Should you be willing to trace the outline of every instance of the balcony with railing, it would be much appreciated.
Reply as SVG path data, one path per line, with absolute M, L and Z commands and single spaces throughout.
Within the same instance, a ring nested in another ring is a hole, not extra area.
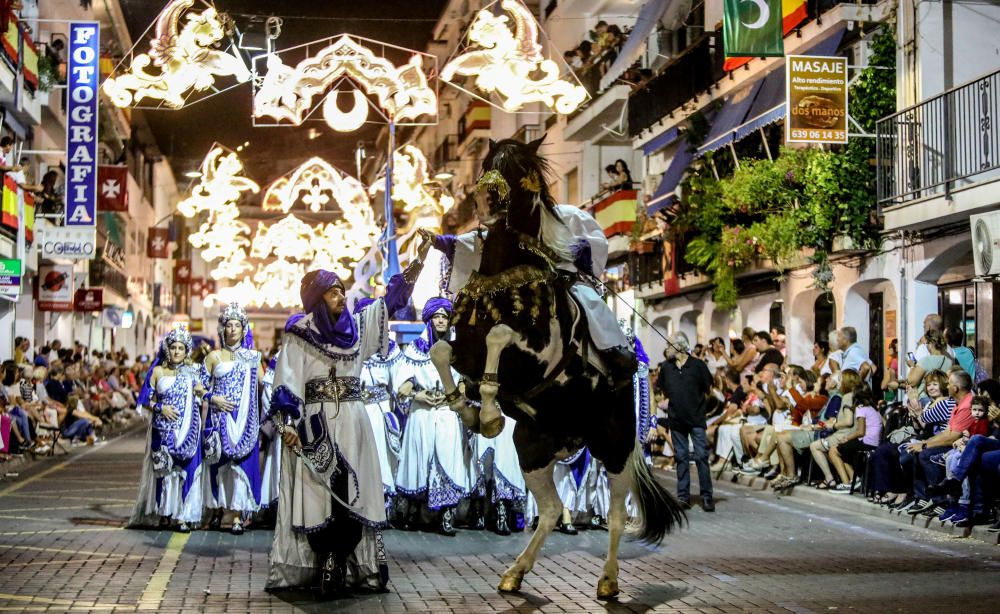
M 879 210 L 884 215 L 886 229 L 926 227 L 961 220 L 982 207 L 994 207 L 1000 198 L 1000 69 L 952 89 L 880 120 L 876 128 L 877 189 Z

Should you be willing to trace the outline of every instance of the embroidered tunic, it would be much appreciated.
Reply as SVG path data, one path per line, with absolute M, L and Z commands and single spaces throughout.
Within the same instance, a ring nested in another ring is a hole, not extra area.
M 260 505 L 261 485 L 259 454 L 259 439 L 258 378 L 260 363 L 260 352 L 239 347 L 234 354 L 234 360 L 217 362 L 211 373 L 203 372 L 209 397 L 221 395 L 235 406 L 231 411 L 216 409 L 210 402 L 206 427 L 205 456 L 210 459 L 218 456 L 218 461 L 211 463 L 206 491 L 206 507 L 245 512 L 256 511 Z
M 261 432 L 267 442 L 263 453 L 263 466 L 261 478 L 261 507 L 270 507 L 276 503 L 279 495 L 278 490 L 280 465 L 280 461 L 284 445 L 271 420 L 273 413 L 271 401 L 275 369 L 269 366 L 262 380 L 262 389 L 260 415 Z
M 362 384 L 362 396 L 365 403 L 365 409 L 372 427 L 377 448 L 384 494 L 391 497 L 396 492 L 395 475 L 399 460 L 402 432 L 400 420 L 393 410 L 392 398 L 394 394 L 391 375 L 393 367 L 401 359 L 401 353 L 395 343 L 391 342 L 388 356 L 376 355 L 365 361 L 361 376 Z
M 400 462 L 396 478 L 397 492 L 412 498 L 426 498 L 427 506 L 433 510 L 454 506 L 470 494 L 472 483 L 466 450 L 464 429 L 459 416 L 446 405 L 432 407 L 413 399 L 404 432 Z M 413 381 L 413 391 L 443 389 L 439 375 L 428 354 L 418 347 L 419 343 L 427 344 L 426 330 L 421 339 L 407 346 L 402 353 L 402 357 L 392 375 L 397 392 L 405 381 Z M 457 381 L 461 377 L 452 368 L 453 378 Z
M 147 439 L 147 452 L 137 500 L 129 526 L 148 526 L 154 524 L 161 518 L 171 518 L 177 521 L 191 523 L 200 521 L 203 507 L 200 396 L 196 397 L 194 389 L 200 378 L 200 367 L 183 363 L 173 375 L 161 375 L 157 381 L 153 415 Z M 167 420 L 161 412 L 164 406 L 171 406 L 179 415 L 175 421 Z
M 332 523 L 335 513 L 347 513 L 363 525 L 362 539 L 347 563 L 347 584 L 377 588 L 383 585 L 386 572 L 381 530 L 387 524 L 377 445 L 362 397 L 361 375 L 365 360 L 377 353 L 388 351 L 387 310 L 383 300 L 377 300 L 353 316 L 359 333 L 356 342 L 347 349 L 323 343 L 311 315 L 306 315 L 286 331 L 276 369 L 272 402 L 296 430 L 301 442 L 303 459 L 287 450 L 282 454 L 277 521 L 270 556 L 269 588 L 311 585 L 317 576 L 321 562 L 308 543 L 307 535 Z M 347 497 L 341 501 L 346 511 L 335 510 L 329 484 L 343 472 L 347 474 Z

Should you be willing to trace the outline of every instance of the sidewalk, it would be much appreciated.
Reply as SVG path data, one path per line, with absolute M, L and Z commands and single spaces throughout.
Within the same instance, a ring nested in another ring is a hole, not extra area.
M 803 484 L 799 484 L 791 489 L 774 494 L 776 498 L 790 497 L 842 510 L 856 512 L 876 517 L 885 518 L 908 526 L 927 529 L 956 538 L 970 537 L 992 545 L 1000 545 L 1000 534 L 987 531 L 985 526 L 976 526 L 971 529 L 956 527 L 948 523 L 943 523 L 934 518 L 928 518 L 920 515 L 914 516 L 893 511 L 881 506 L 870 503 L 859 491 L 853 495 L 832 493 L 828 491 L 819 490 Z M 758 491 L 768 491 L 768 483 L 763 477 L 747 475 L 727 469 L 716 481 L 737 484 Z M 717 473 L 713 472 L 713 480 Z

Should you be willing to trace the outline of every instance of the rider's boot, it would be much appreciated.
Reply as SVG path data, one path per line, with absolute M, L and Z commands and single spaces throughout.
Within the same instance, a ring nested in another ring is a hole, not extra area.
M 601 350 L 600 354 L 608 370 L 612 385 L 615 391 L 632 385 L 633 378 L 638 368 L 638 361 L 635 352 L 624 346 L 617 346 L 605 350 Z

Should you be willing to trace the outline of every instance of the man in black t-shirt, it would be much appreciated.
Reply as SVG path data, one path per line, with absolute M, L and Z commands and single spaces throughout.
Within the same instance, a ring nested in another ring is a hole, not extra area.
M 771 364 L 781 367 L 784 361 L 784 357 L 778 349 L 773 345 L 771 335 L 765 331 L 759 331 L 754 335 L 753 342 L 755 347 L 760 355 L 760 359 L 755 368 L 755 373 L 760 373 L 766 365 Z
M 713 378 L 704 362 L 689 354 L 690 346 L 686 334 L 678 332 L 671 336 L 666 353 L 667 361 L 662 363 L 656 384 L 657 388 L 668 400 L 668 420 L 676 461 L 678 497 L 683 505 L 690 506 L 690 471 L 689 460 L 693 457 L 697 469 L 703 509 L 707 512 L 715 511 L 710 469 L 708 461 L 705 412 L 707 403 L 707 396 L 713 386 Z

